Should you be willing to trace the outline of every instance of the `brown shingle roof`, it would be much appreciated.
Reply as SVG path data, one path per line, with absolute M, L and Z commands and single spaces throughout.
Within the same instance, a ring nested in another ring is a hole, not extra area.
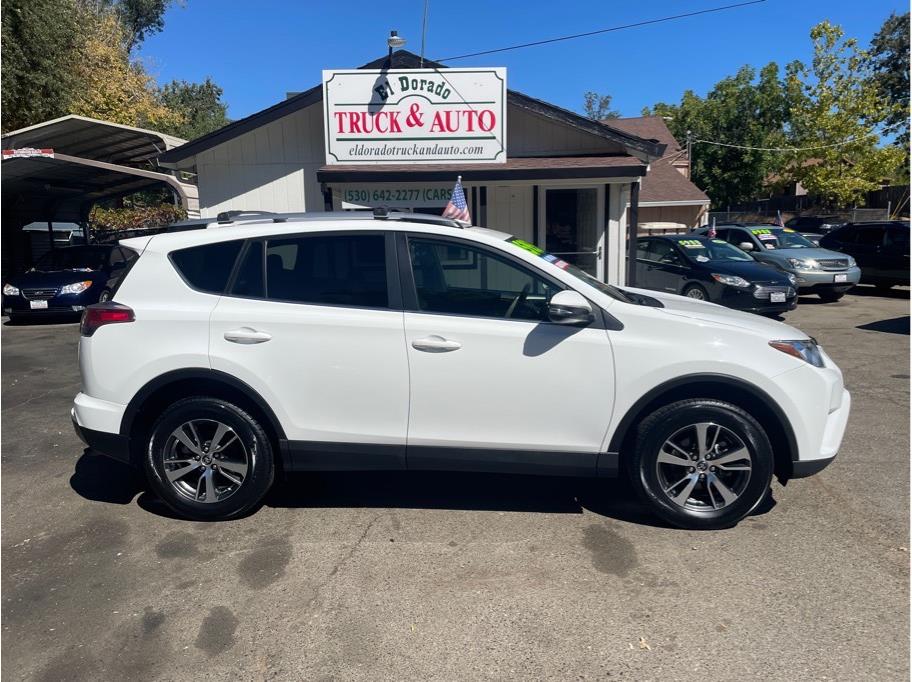
M 639 117 L 611 119 L 602 120 L 603 124 L 620 130 L 626 133 L 645 139 L 653 139 L 668 146 L 665 151 L 667 155 L 682 148 L 668 128 L 663 118 L 659 116 Z
M 629 118 L 609 119 L 603 123 L 645 139 L 654 139 L 666 145 L 665 157 L 652 163 L 649 172 L 642 180 L 639 201 L 646 202 L 710 201 L 708 196 L 671 164 L 684 158 L 677 153 L 684 150 L 671 133 L 662 117 L 656 116 L 646 116 Z

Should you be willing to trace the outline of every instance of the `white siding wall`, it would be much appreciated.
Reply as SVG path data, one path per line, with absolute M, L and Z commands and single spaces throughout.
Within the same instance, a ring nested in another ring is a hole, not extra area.
M 486 227 L 503 231 L 528 241 L 533 241 L 533 225 L 532 186 L 487 185 L 487 214 Z
M 222 211 L 236 209 L 282 211 L 323 210 L 323 199 L 316 178 L 316 171 L 324 162 L 324 148 L 322 114 L 319 106 L 312 106 L 293 113 L 199 154 L 196 159 L 199 184 L 201 213 L 203 217 L 211 217 Z

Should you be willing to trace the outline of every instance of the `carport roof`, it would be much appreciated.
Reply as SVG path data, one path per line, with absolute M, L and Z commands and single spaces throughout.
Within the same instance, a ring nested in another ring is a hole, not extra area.
M 73 156 L 116 164 L 133 165 L 144 163 L 156 158 L 160 153 L 184 144 L 185 140 L 158 132 L 74 115 L 69 115 L 3 134 L 1 147 L 5 150 L 32 147 L 53 149 L 57 152 Z

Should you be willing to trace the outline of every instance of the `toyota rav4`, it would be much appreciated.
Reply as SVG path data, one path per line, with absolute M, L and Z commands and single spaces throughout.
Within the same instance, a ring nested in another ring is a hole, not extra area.
M 181 515 L 200 520 L 232 518 L 258 506 L 279 472 L 326 470 L 462 470 L 612 477 L 622 473 L 654 513 L 683 528 L 729 527 L 754 510 L 767 494 L 774 475 L 782 482 L 819 472 L 837 455 L 851 405 L 840 371 L 814 339 L 785 324 L 675 295 L 608 285 L 530 243 L 490 229 L 464 227 L 438 217 L 380 212 L 376 215 L 328 214 L 256 218 L 199 225 L 121 242 L 140 255 L 109 301 L 88 307 L 82 320 L 79 359 L 83 382 L 72 412 L 75 428 L 89 447 L 142 468 L 153 491 Z

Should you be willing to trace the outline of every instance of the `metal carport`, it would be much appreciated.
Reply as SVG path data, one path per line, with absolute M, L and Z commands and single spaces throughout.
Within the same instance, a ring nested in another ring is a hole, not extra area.
M 94 203 L 162 185 L 169 187 L 191 218 L 199 215 L 197 186 L 181 181 L 170 171 L 158 167 L 157 158 L 160 153 L 185 143 L 182 139 L 153 131 L 71 115 L 2 135 L 3 159 L 0 180 L 2 187 L 2 276 L 31 264 L 30 244 L 20 228 L 33 222 L 67 222 L 85 224 Z

